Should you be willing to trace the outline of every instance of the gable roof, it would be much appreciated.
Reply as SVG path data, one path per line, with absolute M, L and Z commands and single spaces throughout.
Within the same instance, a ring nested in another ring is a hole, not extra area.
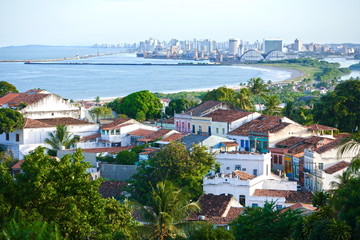
M 21 94 L 22 93 L 7 93 L 7 94 L 1 97 L 0 98 L 0 105 L 6 104 L 7 103 L 13 99 Z
M 203 116 L 204 117 L 211 117 L 213 122 L 225 122 L 230 123 L 245 117 L 253 113 L 251 112 L 236 110 L 229 110 L 219 109 Z
M 95 123 L 93 123 L 82 120 L 69 117 L 62 117 L 60 118 L 56 118 L 40 119 L 36 119 L 36 120 L 49 125 L 51 126 L 66 125 L 95 125 Z
M 173 134 L 162 139 L 161 141 L 164 142 L 170 142 L 175 141 L 181 139 L 184 135 L 180 133 L 177 133 Z
M 195 116 L 201 116 L 205 114 L 209 113 L 213 110 L 215 110 L 221 108 L 227 108 L 225 109 L 233 108 L 231 105 L 225 102 L 217 101 L 207 101 L 198 105 L 187 110 L 184 114 Z
M 224 214 L 227 207 L 231 200 L 232 196 L 218 195 L 208 194 L 205 194 L 201 195 L 198 201 L 199 205 L 200 205 L 201 209 L 200 213 L 197 215 L 203 215 L 209 218 L 210 217 L 220 217 Z
M 52 126 L 48 124 L 35 119 L 25 118 L 25 123 L 23 128 L 41 128 L 52 127 Z
M 292 123 L 284 122 L 283 121 L 284 117 L 280 116 L 275 116 L 261 115 L 261 116 L 249 122 L 244 124 L 238 128 L 227 134 L 229 135 L 233 135 L 246 136 L 251 134 L 251 132 L 266 133 L 274 133 L 279 131 L 290 125 Z
M 80 142 L 84 142 L 88 141 L 98 138 L 102 137 L 101 136 L 101 134 L 99 133 L 95 133 L 97 134 L 94 134 L 86 136 L 81 137 Z
M 341 138 L 337 138 L 339 139 L 336 139 L 325 145 L 315 149 L 316 152 L 320 154 L 328 151 L 338 147 L 342 142 L 344 140 Z
M 126 118 L 119 118 L 117 119 L 112 122 L 105 124 L 100 128 L 103 130 L 111 130 L 115 129 L 119 127 L 125 123 L 131 120 L 132 119 Z
M 351 163 L 344 161 L 342 161 L 332 166 L 325 169 L 324 170 L 325 173 L 329 174 L 333 174 L 343 169 L 348 167 L 350 164 Z
M 35 94 L 21 93 L 19 95 L 14 98 L 13 98 L 7 102 L 11 108 L 18 105 L 22 103 L 24 103 L 28 105 L 38 102 L 46 97 L 50 95 L 51 94 L 33 93 Z
M 312 200 L 313 196 L 311 192 L 303 191 L 298 191 L 280 190 L 276 190 L 260 189 L 256 189 L 253 194 L 253 196 L 273 197 L 284 197 L 285 199 L 285 203 L 299 203 L 297 202 L 306 203 L 312 203 Z
M 21 166 L 25 160 L 21 160 L 19 161 L 14 165 L 10 168 L 13 170 L 17 170 L 21 169 Z

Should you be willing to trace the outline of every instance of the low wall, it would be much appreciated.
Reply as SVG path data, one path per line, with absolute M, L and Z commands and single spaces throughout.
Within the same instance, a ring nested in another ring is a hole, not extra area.
M 129 179 L 137 172 L 136 168 L 138 167 L 134 165 L 128 165 L 108 164 L 101 164 L 100 173 L 101 177 L 104 178 L 112 180 L 125 181 Z

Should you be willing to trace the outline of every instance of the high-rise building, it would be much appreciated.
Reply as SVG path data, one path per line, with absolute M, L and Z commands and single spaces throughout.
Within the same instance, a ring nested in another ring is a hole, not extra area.
M 303 45 L 301 40 L 297 39 L 295 39 L 294 44 L 294 51 L 298 51 L 296 52 L 302 51 L 302 49 Z
M 240 40 L 238 39 L 229 39 L 229 55 L 233 55 L 238 54 L 238 49 L 240 44 Z
M 282 51 L 282 40 L 278 39 L 265 39 L 264 42 L 264 53 L 267 54 L 272 51 L 275 50 Z

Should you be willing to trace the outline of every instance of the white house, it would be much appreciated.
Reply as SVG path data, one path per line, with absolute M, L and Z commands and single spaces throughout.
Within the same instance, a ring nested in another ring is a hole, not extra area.
M 61 125 L 68 125 L 68 131 L 75 136 L 81 137 L 91 135 L 97 133 L 99 130 L 99 125 L 91 123 L 82 120 L 66 117 L 61 118 L 35 119 L 26 118 L 24 128 L 18 129 L 11 133 L 5 133 L 0 135 L 0 145 L 13 152 L 15 157 L 21 159 L 27 154 L 38 146 L 51 147 L 44 143 L 45 139 L 49 137 L 49 133 L 54 133 L 56 130 L 56 126 Z
M 33 89 L 28 91 L 24 93 L 9 93 L 5 95 L 0 98 L 0 107 L 5 108 L 10 108 L 15 109 L 22 113 L 25 118 L 38 119 L 59 118 L 64 117 L 68 117 L 80 119 L 81 117 L 81 108 L 72 103 L 68 100 L 64 99 L 59 96 L 55 94 L 50 93 L 46 91 L 42 90 Z

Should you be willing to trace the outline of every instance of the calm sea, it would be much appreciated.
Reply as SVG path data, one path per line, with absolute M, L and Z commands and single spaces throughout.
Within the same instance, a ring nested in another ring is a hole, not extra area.
M 260 77 L 267 81 L 270 80 L 274 82 L 290 78 L 290 72 L 268 69 L 258 69 L 236 66 L 219 66 L 215 67 L 207 66 L 196 67 L 192 66 L 130 66 L 108 65 L 41 65 L 12 62 L 10 63 L 0 63 L 0 81 L 7 81 L 15 85 L 19 91 L 25 91 L 32 88 L 40 88 L 60 95 L 65 98 L 74 99 L 93 99 L 97 96 L 103 98 L 108 97 L 125 96 L 135 91 L 146 90 L 153 92 L 175 92 L 189 90 L 201 90 L 215 88 L 221 86 L 237 86 L 241 83 L 246 83 L 250 78 Z M 90 55 L 107 52 L 115 52 L 120 53 L 115 55 L 91 58 L 77 61 L 85 62 L 118 63 L 177 63 L 182 61 L 144 59 L 138 58 L 132 53 L 127 53 L 120 49 L 109 49 L 85 47 L 59 47 L 37 46 L 26 46 L 22 47 L 10 47 L 0 48 L 0 60 L 13 60 L 20 59 L 24 60 L 60 58 Z

